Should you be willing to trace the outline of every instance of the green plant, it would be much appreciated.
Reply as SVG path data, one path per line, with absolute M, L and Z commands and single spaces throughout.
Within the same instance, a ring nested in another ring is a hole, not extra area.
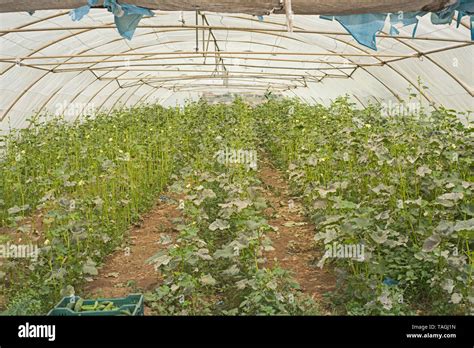
M 273 100 L 257 108 L 262 143 L 273 158 L 287 174 L 293 191 L 303 199 L 309 215 L 316 225 L 315 237 L 321 247 L 336 243 L 343 245 L 363 245 L 365 253 L 364 261 L 348 258 L 333 258 L 325 256 L 319 262 L 320 267 L 330 262 L 346 270 L 348 274 L 342 284 L 351 293 L 353 288 L 367 295 L 351 300 L 350 313 L 356 308 L 364 308 L 361 313 L 368 313 L 365 306 L 368 302 L 377 305 L 375 288 L 379 288 L 386 279 L 394 279 L 398 286 L 404 288 L 404 303 L 424 313 L 469 313 L 472 306 L 472 233 L 474 226 L 472 192 L 473 187 L 472 166 L 473 150 L 472 129 L 463 125 L 455 112 L 441 107 L 429 114 L 422 107 L 412 113 L 397 113 L 383 115 L 379 106 L 374 105 L 358 111 L 346 98 L 339 98 L 330 107 L 310 106 L 291 100 Z M 421 298 L 425 299 L 422 306 L 417 306 Z

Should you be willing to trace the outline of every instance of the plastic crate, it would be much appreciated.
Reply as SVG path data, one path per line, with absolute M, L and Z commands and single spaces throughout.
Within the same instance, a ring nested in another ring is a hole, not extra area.
M 48 316 L 116 316 L 125 315 L 120 311 L 128 310 L 132 316 L 144 316 L 144 298 L 142 294 L 132 294 L 123 298 L 104 298 L 89 300 L 84 300 L 83 305 L 93 305 L 97 301 L 99 302 L 108 301 L 112 302 L 119 309 L 108 311 L 90 311 L 76 312 L 66 307 L 72 301 L 76 302 L 79 298 L 78 296 L 68 296 L 63 298 L 48 314 Z

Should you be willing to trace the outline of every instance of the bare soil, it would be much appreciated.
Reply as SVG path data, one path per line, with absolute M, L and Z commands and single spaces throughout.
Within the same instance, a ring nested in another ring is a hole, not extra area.
M 323 250 L 317 247 L 314 242 L 315 226 L 305 216 L 303 207 L 296 197 L 291 197 L 288 185 L 283 176 L 271 163 L 265 155 L 259 163 L 259 172 L 264 188 L 264 194 L 269 206 L 265 212 L 269 225 L 278 228 L 277 232 L 268 234 L 273 242 L 273 251 L 267 252 L 267 258 L 270 265 L 277 263 L 280 267 L 290 271 L 295 279 L 300 285 L 302 291 L 310 296 L 324 307 L 324 294 L 334 290 L 336 281 L 330 268 L 321 269 L 316 266 L 317 262 L 323 255 Z
M 152 290 L 160 284 L 161 278 L 152 265 L 148 264 L 147 260 L 168 245 L 163 244 L 162 238 L 169 237 L 174 241 L 177 233 L 173 228 L 173 219 L 180 216 L 180 212 L 175 201 L 166 200 L 166 202 L 158 202 L 150 212 L 142 217 L 142 222 L 131 229 L 127 246 L 116 251 L 107 257 L 97 276 L 84 286 L 84 297 L 88 298 L 103 297 L 122 297 L 134 292 L 144 292 Z M 145 306 L 145 314 L 151 314 L 150 309 Z
M 290 272 L 294 278 L 300 285 L 303 292 L 307 294 L 324 307 L 324 294 L 335 289 L 335 278 L 330 269 L 321 269 L 316 266 L 317 261 L 322 255 L 322 251 L 315 247 L 314 239 L 315 227 L 305 216 L 301 203 L 289 193 L 289 189 L 283 175 L 264 157 L 259 164 L 259 176 L 263 183 L 263 194 L 269 205 L 265 212 L 268 221 L 270 225 L 277 228 L 276 232 L 268 234 L 273 242 L 273 251 L 266 252 L 267 266 L 272 266 L 276 264 Z M 167 246 L 161 243 L 163 236 L 169 236 L 174 242 L 177 233 L 173 228 L 173 220 L 181 215 L 175 200 L 156 203 L 152 211 L 142 217 L 142 223 L 132 228 L 129 234 L 128 245 L 108 256 L 96 277 L 84 286 L 84 296 L 89 298 L 100 297 L 116 297 L 125 296 L 132 292 L 144 292 L 152 290 L 160 284 L 161 278 L 152 265 L 147 264 L 146 260 Z M 150 314 L 151 310 L 146 307 L 145 314 Z

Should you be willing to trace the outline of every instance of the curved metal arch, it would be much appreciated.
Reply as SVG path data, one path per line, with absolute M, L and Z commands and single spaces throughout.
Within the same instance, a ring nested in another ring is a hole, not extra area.
M 158 91 L 162 90 L 162 88 L 161 87 L 155 88 L 157 87 L 153 87 L 145 83 L 143 83 L 140 87 L 140 88 L 146 85 L 147 86 L 151 88 L 151 90 L 143 95 L 134 103 L 132 107 L 134 107 L 139 104 L 142 100 L 145 101 L 152 95 Z M 172 91 L 168 90 L 166 91 L 170 93 L 170 97 L 173 94 Z
M 30 56 L 41 51 L 42 50 L 63 41 L 90 31 L 95 29 L 85 29 L 76 33 L 72 33 L 63 37 L 50 42 L 43 46 L 30 53 L 28 56 Z M 7 109 L 0 119 L 1 122 L 7 115 L 18 101 L 37 83 L 44 77 L 48 75 L 49 71 L 43 75 L 26 88 L 14 101 Z M 182 31 L 182 29 L 178 30 L 174 29 L 165 29 L 167 30 L 154 31 L 142 34 L 140 36 L 144 35 L 157 34 L 161 32 L 169 32 Z M 123 40 L 122 38 L 117 38 L 112 40 L 111 40 L 104 44 L 101 44 L 100 46 L 110 45 L 111 43 Z M 98 45 L 87 49 L 80 52 L 81 54 L 88 51 L 100 47 Z M 14 64 L 2 72 L 2 74 L 7 72 L 14 67 Z M 74 78 L 82 73 L 84 71 L 80 71 Z M 135 50 L 140 48 L 130 49 L 129 51 Z M 54 69 L 60 66 L 62 64 L 58 64 Z M 65 61 L 69 61 L 73 58 L 69 58 Z M 279 35 L 273 33 L 274 36 L 281 36 Z M 114 56 L 110 55 L 107 59 Z M 112 24 L 106 24 L 109 25 L 112 27 Z
M 438 62 L 432 57 L 428 55 L 423 55 L 423 57 L 427 59 L 436 65 L 439 69 L 443 70 L 446 74 L 461 86 L 469 95 L 474 96 L 474 91 L 470 90 L 468 86 L 465 85 L 463 81 L 460 80 L 456 77 Z M 395 35 L 394 39 L 399 43 L 415 51 L 416 51 L 419 55 L 423 53 L 416 47 L 415 47 L 404 40 L 399 39 Z M 471 44 L 467 44 L 465 45 L 460 45 L 444 50 L 452 50 L 468 46 Z M 466 24 L 461 21 L 461 26 L 470 31 L 470 27 L 469 29 Z M 430 52 L 433 53 L 435 52 Z
M 347 57 L 343 58 L 349 61 L 360 68 L 365 71 L 377 81 L 392 94 L 393 94 L 396 99 L 397 97 L 397 100 L 401 101 L 401 98 L 394 91 L 378 78 L 366 69 L 362 67 L 361 67 L 351 59 Z M 331 37 L 327 35 L 322 35 L 333 40 L 338 41 L 339 41 L 365 53 L 369 53 L 366 51 L 361 49 L 355 45 L 338 38 Z M 332 50 L 329 50 L 325 47 L 321 47 L 318 43 L 318 47 L 319 47 L 333 53 L 338 53 Z M 282 34 L 277 36 L 284 38 L 288 38 L 288 36 Z M 275 25 L 284 26 L 284 24 L 278 23 L 274 23 Z M 243 20 L 253 20 L 250 18 L 240 18 Z M 306 44 L 310 45 L 306 40 L 302 40 Z M 377 58 L 378 62 L 382 62 L 383 61 Z M 398 72 L 397 73 L 403 77 L 403 75 Z M 407 80 L 410 84 L 411 82 Z
M 83 93 L 90 85 L 89 86 L 85 86 L 81 91 L 76 94 L 73 99 L 70 100 L 70 103 L 75 102 L 73 101 Z M 105 75 L 110 72 L 107 72 L 95 80 L 94 82 L 100 82 L 105 80 L 101 80 L 102 76 L 106 76 Z M 123 73 L 118 75 L 117 78 L 118 78 L 125 74 L 126 72 Z M 116 80 L 111 80 L 111 82 L 115 81 Z M 105 87 L 109 84 L 107 84 L 103 87 Z M 79 76 L 78 74 L 77 76 Z
M 147 95 L 145 99 L 143 99 L 143 102 L 145 102 L 152 96 L 156 93 L 163 89 L 159 88 L 156 88 L 156 89 L 152 91 L 153 92 L 148 95 Z M 168 100 L 173 94 L 172 90 L 169 90 L 166 92 L 170 94 L 165 98 L 160 101 L 160 103 L 162 103 Z
M 455 81 L 459 86 L 463 89 L 472 97 L 474 96 L 474 91 L 472 90 L 462 81 L 455 76 L 448 70 L 444 67 L 437 61 L 435 59 L 428 55 L 422 55 L 424 59 L 425 58 L 431 62 L 438 68 L 448 75 L 448 77 Z M 423 54 L 421 52 L 411 45 L 405 42 L 401 43 L 405 45 L 412 49 L 416 50 L 419 54 Z M 471 45 L 463 44 L 465 45 L 459 45 L 455 47 L 450 48 L 449 50 L 453 50 L 469 46 Z M 430 52 L 433 53 L 437 53 L 435 52 Z
M 111 97 L 119 90 L 123 88 L 119 87 L 115 89 L 112 93 L 108 95 L 108 98 L 104 98 L 104 100 L 100 105 L 97 110 L 97 112 L 101 113 L 100 112 L 101 110 L 104 105 L 108 100 Z M 127 92 L 126 90 L 125 92 Z
M 65 86 L 62 86 L 55 90 L 55 91 L 42 105 L 36 114 L 39 114 L 54 96 L 62 90 Z M 83 91 L 89 87 L 90 86 L 86 86 L 78 92 L 70 102 L 73 102 Z M 79 76 L 79 74 L 84 72 L 90 70 L 90 66 L 89 68 L 79 71 L 79 72 L 74 78 L 78 76 Z M 148 45 L 144 46 L 141 46 L 135 49 L 139 49 L 152 46 L 156 46 L 154 45 Z M 117 78 L 120 77 L 126 73 L 131 72 L 129 71 L 125 71 L 125 72 L 117 76 Z M 112 72 L 110 71 L 107 72 L 100 76 L 99 80 L 103 77 L 108 73 Z M 169 41 L 165 42 L 159 44 L 168 44 L 171 42 Z M 144 35 L 153 34 L 151 33 L 147 33 Z M 180 41 L 172 41 L 175 42 L 182 42 Z M 107 83 L 106 86 L 108 85 Z
M 255 22 L 255 19 L 246 17 L 237 16 L 233 16 L 231 15 L 226 17 L 233 18 L 234 18 L 245 21 Z M 286 27 L 286 24 L 284 24 L 276 22 L 270 22 L 268 21 L 269 24 L 278 26 L 282 27 Z M 289 39 L 292 37 L 288 37 L 288 35 L 279 34 L 278 37 L 282 39 Z M 294 28 L 304 30 L 304 28 L 298 25 L 295 25 Z M 345 75 L 345 72 L 339 69 L 336 70 L 340 72 Z M 300 40 L 306 44 L 311 45 L 306 42 L 306 41 L 307 40 Z M 317 46 L 323 49 L 327 49 L 319 45 Z M 347 59 L 347 56 L 345 59 L 350 61 L 350 59 Z M 334 51 L 328 50 L 329 51 L 335 53 Z M 331 67 L 335 67 L 331 64 L 330 65 Z
M 89 104 L 101 91 L 102 90 L 100 90 L 92 96 L 88 101 Z M 144 83 L 143 82 L 141 86 L 146 85 L 157 90 L 160 90 L 161 86 L 157 88 L 148 84 Z M 116 81 L 116 79 L 112 80 L 108 83 L 105 85 L 107 86 L 114 81 Z M 116 91 L 122 87 L 118 87 L 113 93 L 114 95 Z M 81 93 L 79 93 L 72 99 L 74 99 Z M 140 47 L 138 48 L 134 48 L 137 49 L 142 48 L 144 47 Z M 120 74 L 119 77 L 123 75 L 124 74 Z M 101 76 L 105 76 L 107 74 L 105 74 Z M 119 99 L 115 102 L 117 103 L 119 100 Z M 149 95 L 148 97 L 145 99 L 148 99 Z M 108 59 L 109 57 L 105 58 Z M 130 98 L 133 94 L 129 97 Z M 82 92 L 84 90 L 83 88 Z M 100 63 L 95 63 L 98 64 Z M 142 98 L 139 100 L 140 101 Z M 83 70 L 82 72 L 84 72 Z M 125 71 L 124 73 L 126 73 Z M 102 108 L 102 105 L 101 106 Z
M 9 112 L 14 106 L 34 85 L 47 76 L 50 71 L 48 71 L 34 82 L 19 95 L 2 116 L 0 120 L 1 121 L 6 117 Z M 40 52 L 40 51 L 53 45 L 81 34 L 85 32 L 91 31 L 94 29 L 89 29 L 68 35 L 60 39 L 55 40 L 37 49 L 29 54 L 28 56 Z M 40 112 L 57 93 L 66 86 L 63 86 L 57 90 L 52 97 L 48 99 L 47 103 L 42 106 Z M 92 47 L 86 49 L 80 52 L 80 54 L 94 49 L 100 46 L 99 45 Z M 121 38 L 117 38 L 106 43 L 105 45 L 109 44 L 113 42 L 122 40 Z M 7 72 L 15 66 L 13 65 L 6 69 L 2 74 Z M 74 79 L 82 73 L 87 70 L 78 72 L 73 78 Z M 65 60 L 68 61 L 74 58 L 69 58 Z M 91 66 L 96 65 L 95 63 Z M 145 34 L 150 34 L 149 32 Z M 57 65 L 57 67 L 61 65 Z M 55 68 L 51 69 L 54 70 Z M 101 46 L 105 44 L 100 45 Z
M 38 82 L 49 73 L 46 73 L 38 79 L 26 89 L 24 91 L 17 99 L 13 105 L 28 91 Z M 73 77 L 74 78 L 78 77 L 79 75 L 88 70 L 85 70 L 80 72 Z M 127 51 L 133 51 L 141 48 L 143 47 L 138 47 Z M 84 50 L 80 53 L 88 52 L 87 51 L 94 48 L 89 48 L 91 49 Z M 102 60 L 102 61 L 106 61 L 110 56 L 108 56 L 108 57 Z M 111 43 L 112 42 L 106 42 L 108 43 L 102 45 L 107 45 Z M 113 42 L 121 39 L 117 39 L 115 40 L 110 40 Z M 55 94 L 56 95 L 62 88 L 58 90 Z M 70 35 L 66 38 L 69 38 L 74 35 Z M 49 102 L 52 98 L 51 98 L 47 101 Z M 56 41 L 59 42 L 63 40 L 61 40 Z M 8 111 L 12 109 L 10 107 Z M 68 59 L 67 60 L 67 61 L 71 59 L 72 58 Z M 3 115 L 6 116 L 6 115 L 7 114 Z M 46 45 L 49 46 L 51 45 Z
M 67 36 L 56 40 L 46 45 L 41 48 L 36 50 L 35 52 L 41 51 L 41 50 L 54 44 L 70 38 L 74 36 L 79 35 L 85 32 L 90 31 L 88 30 L 84 30 L 78 33 L 74 34 L 72 34 Z M 116 39 L 108 42 L 102 45 L 107 45 L 111 43 L 116 41 L 120 41 L 122 39 Z M 152 32 L 143 34 L 142 35 L 156 34 L 156 32 Z M 20 95 L 15 102 L 16 105 L 16 102 L 24 95 Z M 303 42 L 307 44 L 304 40 L 300 40 Z M 83 53 L 87 51 L 87 50 L 80 52 Z M 31 85 L 27 90 L 31 89 Z M 278 36 L 282 37 L 283 36 L 277 35 Z M 138 49 L 140 48 L 136 48 L 134 50 Z M 261 34 L 265 34 L 267 33 L 263 33 Z M 32 52 L 30 55 L 33 54 Z M 5 113 L 4 118 L 6 115 Z M 258 42 L 255 43 L 258 44 Z M 70 59 L 66 60 L 67 61 Z
M 357 69 L 360 69 L 364 71 L 371 76 L 393 95 L 398 101 L 402 101 L 401 97 L 394 91 L 384 82 L 382 81 L 376 76 L 372 73 L 366 68 L 362 66 L 360 66 L 355 62 L 351 59 L 346 57 L 345 59 L 349 61 L 353 64 L 359 67 L 355 69 L 354 70 L 351 75 L 356 72 Z M 366 53 L 366 51 L 365 51 L 353 43 L 347 42 L 341 39 L 331 37 L 332 40 L 338 41 Z M 375 58 L 379 63 L 383 62 L 380 58 Z M 399 74 L 399 75 L 403 77 L 403 75 Z
M 98 89 L 97 92 L 92 95 L 87 102 L 86 105 L 90 103 L 101 91 L 109 85 L 113 83 L 116 80 L 110 80 L 109 82 L 105 83 L 105 84 L 102 89 Z M 59 89 L 60 90 L 65 86 L 62 86 L 53 94 L 49 97 L 47 101 L 43 104 L 41 108 L 37 113 L 37 115 L 43 110 L 45 106 L 58 92 Z M 127 98 L 126 103 L 133 96 L 135 92 L 145 85 L 144 83 L 143 85 L 141 85 Z M 80 91 L 82 92 L 77 93 L 74 97 L 70 102 L 72 102 L 88 87 L 86 86 Z M 77 119 L 82 113 L 84 109 L 85 108 L 83 108 L 76 118 Z M 97 82 L 101 82 L 98 80 L 94 81 Z
M 98 90 L 88 101 L 89 104 L 101 91 L 102 90 Z M 143 84 L 139 86 L 147 85 L 153 89 L 158 90 L 161 88 L 157 88 L 145 83 L 141 83 Z M 146 46 L 143 46 L 133 49 L 126 51 L 127 52 L 131 51 L 145 47 L 152 46 L 150 45 Z M 108 83 L 105 85 L 107 86 L 114 81 L 116 81 L 116 79 L 114 80 L 112 80 Z M 112 56 L 109 56 L 104 59 L 101 62 L 105 61 L 111 57 Z M 115 94 L 120 87 L 120 86 L 111 94 Z M 127 73 L 127 71 L 122 74 L 118 75 L 121 76 L 126 73 Z M 115 103 L 117 103 L 120 99 L 119 97 Z M 93 64 L 92 66 L 98 64 L 100 63 L 95 63 L 97 64 Z M 108 73 L 105 73 L 105 74 L 101 76 L 104 76 Z M 139 99 L 139 101 L 144 97 L 142 96 L 143 97 Z M 104 105 L 102 104 L 100 108 Z M 146 33 L 149 34 L 151 33 Z M 121 39 L 116 39 L 119 40 Z M 111 42 L 107 43 L 108 44 Z M 81 73 L 84 71 L 80 72 Z
M 112 106 L 111 106 L 107 115 L 111 115 L 109 114 L 114 110 L 115 106 L 122 98 L 128 91 L 126 91 L 118 98 L 117 99 Z M 128 97 L 125 101 L 124 104 L 125 105 L 130 98 L 142 87 L 145 85 L 149 85 L 145 83 L 142 84 L 138 85 L 138 87 L 134 90 L 133 91 Z M 156 89 L 157 90 L 160 88 Z
M 302 100 L 307 103 L 308 104 L 309 104 L 307 99 L 306 98 L 302 96 L 297 94 L 296 91 L 298 90 L 293 90 L 293 89 L 288 92 L 291 92 L 296 98 L 300 99 L 304 99 Z
M 51 95 L 48 99 L 42 106 L 38 112 L 38 113 L 42 111 L 44 108 L 54 96 L 56 96 L 59 91 L 63 89 L 66 86 L 61 86 L 56 90 L 54 94 Z M 88 87 L 86 87 L 76 94 L 72 100 L 73 101 Z M 98 47 L 99 46 L 95 46 L 82 51 L 80 52 L 83 53 L 94 49 Z M 75 78 L 87 70 L 82 70 L 84 71 L 81 71 L 73 77 L 73 79 Z M 105 72 L 101 77 L 105 76 L 105 75 L 110 72 Z M 125 71 L 124 73 L 119 75 L 119 77 L 126 73 Z M 96 76 L 96 80 L 98 80 L 99 82 L 99 80 Z M 98 94 L 99 90 L 94 96 Z M 107 86 L 110 82 L 105 85 Z M 90 98 L 88 102 L 90 102 Z M 121 39 L 116 39 L 119 40 Z
M 107 115 L 107 117 L 111 113 L 115 106 L 127 92 L 130 92 L 126 90 L 125 92 L 124 90 L 124 94 L 123 92 L 112 105 L 109 109 Z M 100 113 L 100 110 L 99 111 Z
M 55 92 L 50 95 L 40 107 L 36 113 L 35 112 L 35 116 L 38 116 L 41 112 L 43 109 L 45 104 L 49 103 L 49 102 L 58 92 L 60 90 L 64 87 L 61 86 L 57 88 L 56 88 Z
M 127 105 L 128 101 L 132 98 L 130 97 L 133 97 L 138 90 L 142 88 L 145 84 L 138 86 L 138 88 L 132 93 L 130 95 L 124 102 L 124 106 Z
M 53 45 L 68 39 L 72 37 L 80 35 L 86 32 L 94 30 L 94 28 L 89 29 L 85 29 L 73 34 L 68 35 L 64 37 L 54 40 L 30 53 L 27 57 L 31 56 L 32 54 L 40 52 L 40 51 Z M 162 29 L 149 32 L 147 33 L 137 35 L 142 36 L 153 34 L 165 33 L 170 32 L 174 32 L 188 30 L 193 30 L 188 28 L 176 28 L 172 29 Z M 274 33 L 258 32 L 260 34 L 271 35 L 291 40 L 295 40 L 306 44 L 305 40 L 297 40 L 297 39 Z M 123 40 L 122 38 L 118 38 L 108 41 L 107 43 L 100 45 L 107 45 L 114 42 Z M 113 28 L 113 23 L 106 23 L 105 27 Z M 182 42 L 184 43 L 188 41 L 180 40 L 176 40 L 176 42 Z M 5 72 L 12 68 L 15 65 L 13 65 L 3 72 Z M 258 42 L 253 42 L 258 45 L 263 44 Z M 276 45 L 269 45 L 274 47 Z M 154 46 L 153 44 L 149 46 Z M 82 51 L 82 53 L 86 51 Z
M 146 83 L 142 83 L 131 95 L 128 99 L 132 96 L 133 96 L 136 91 L 140 88 L 144 86 L 148 86 L 152 89 L 151 90 L 148 94 L 148 96 L 144 99 L 146 100 L 152 94 L 156 92 L 162 88 L 160 87 L 154 87 Z M 94 96 L 89 99 L 88 102 L 89 103 L 103 90 L 98 90 L 94 95 Z M 122 87 L 118 86 L 111 94 L 108 95 L 110 96 L 116 93 Z M 134 106 L 138 104 L 147 94 L 144 94 L 134 105 Z M 106 99 L 105 100 L 101 105 L 98 110 L 99 113 L 101 111 L 100 110 L 105 103 Z M 117 99 L 114 104 L 115 105 L 127 91 L 124 92 L 122 96 Z M 116 80 L 111 80 L 110 82 L 105 85 L 108 86 L 109 84 L 114 82 Z M 112 110 L 112 107 L 109 111 L 109 115 Z M 76 120 L 79 116 L 79 114 L 76 118 Z
M 387 65 L 399 75 L 401 76 L 421 94 L 429 103 L 433 104 L 433 101 L 424 94 L 423 90 L 419 88 L 416 84 L 411 82 L 403 73 L 399 71 L 395 68 L 389 65 L 391 62 L 385 62 L 381 60 L 377 57 L 371 57 L 377 59 L 381 63 Z M 428 55 L 423 55 L 425 57 L 432 62 L 439 68 L 444 71 L 447 75 L 453 79 L 464 89 L 473 97 L 473 92 L 465 86 L 463 82 L 458 79 Z M 413 45 L 410 45 L 403 40 L 395 36 L 391 36 L 386 38 L 392 39 L 414 51 L 419 55 L 422 55 L 421 51 Z M 329 37 L 334 40 L 339 41 L 346 44 L 351 46 L 356 49 L 360 49 L 363 53 L 368 53 L 367 51 L 358 46 L 352 44 L 344 40 L 339 39 L 326 35 L 326 37 Z M 455 49 L 471 45 L 473 43 L 468 43 L 463 45 L 459 45 L 451 48 L 443 48 L 443 50 L 448 50 Z M 237 18 L 242 20 L 257 21 L 252 18 L 247 18 L 239 16 L 227 16 L 230 17 Z M 401 100 L 398 95 L 393 92 L 384 84 L 384 88 L 385 86 L 400 102 Z M 367 69 L 360 67 L 364 70 L 381 83 L 382 83 L 378 78 L 371 73 L 367 71 Z M 282 23 L 270 22 L 275 25 L 286 26 Z M 466 29 L 470 30 L 465 23 L 461 22 L 462 26 Z M 304 30 L 305 28 L 298 26 Z M 346 57 L 347 60 L 351 60 L 350 59 Z
M 133 108 L 134 107 L 140 103 L 143 99 L 144 97 L 146 101 L 150 95 L 153 94 L 159 90 L 161 89 L 157 88 L 154 88 L 146 84 L 141 85 L 144 86 L 146 85 L 152 89 L 150 91 L 146 93 L 138 99 L 138 101 L 133 104 Z
M 114 82 L 116 80 L 111 80 L 104 85 L 102 89 L 98 89 L 87 101 L 86 105 L 91 103 L 92 100 L 105 88 Z M 82 115 L 83 110 L 84 109 L 82 109 L 80 114 L 77 115 L 75 119 L 76 121 L 79 117 L 81 113 Z M 119 90 L 119 87 L 118 88 Z
M 14 28 L 12 29 L 21 29 L 29 26 L 32 25 L 40 23 L 44 21 L 47 21 L 54 18 L 63 16 L 65 14 L 69 13 L 69 11 L 65 11 L 67 12 L 62 12 L 54 14 L 50 16 L 45 17 L 25 24 Z M 0 33 L 0 37 L 2 37 L 6 35 L 8 35 L 8 33 Z
M 18 101 L 37 83 L 40 81 L 50 73 L 48 70 L 47 72 L 42 75 L 25 89 L 21 92 L 11 105 L 7 108 L 5 112 L 0 118 L 0 122 L 4 119 Z M 61 41 L 55 41 L 47 44 L 38 49 L 31 53 L 30 52 L 30 56 L 35 53 L 41 52 L 40 51 L 53 45 Z M 79 33 L 71 34 L 65 37 L 67 38 L 64 39 L 78 35 L 84 32 L 90 31 L 93 29 L 90 29 L 82 31 Z M 14 65 L 14 64 L 8 68 L 1 73 L 0 75 L 1 75 L 7 72 L 16 65 Z M 82 53 L 87 51 L 90 49 L 80 52 Z
M 363 108 L 366 108 L 366 105 L 361 101 L 359 97 L 354 94 L 351 95 L 361 104 Z
M 403 77 L 404 77 L 404 74 L 401 73 L 392 67 L 391 67 L 395 72 Z M 383 84 L 380 80 L 369 72 L 368 72 L 370 75 L 381 83 Z M 275 35 L 286 39 L 288 39 L 289 38 L 284 35 Z M 145 33 L 145 35 L 154 34 L 158 33 L 156 32 L 152 32 L 148 33 Z M 89 30 L 85 30 L 77 34 L 79 35 Z M 340 41 L 347 44 L 351 44 L 343 40 L 339 40 Z M 392 91 L 390 92 L 396 96 L 398 95 Z M 338 40 L 336 39 L 328 36 L 330 38 L 334 40 Z M 31 89 L 31 86 L 27 89 L 27 90 Z M 409 83 L 411 82 L 405 78 Z M 255 44 L 258 44 L 258 42 L 255 42 Z M 365 70 L 367 73 L 367 70 L 366 69 L 362 69 Z M 111 43 L 109 42 L 104 45 Z M 73 36 L 75 35 L 71 35 L 69 36 Z M 63 40 L 58 41 L 59 42 Z M 428 101 L 430 100 L 428 99 L 427 99 Z M 387 89 L 390 91 L 388 88 Z
M 389 67 L 397 74 L 401 76 L 404 79 L 418 91 L 429 103 L 433 103 L 417 85 L 413 83 L 402 73 L 390 65 L 386 65 Z M 355 49 L 365 53 L 370 53 L 358 45 L 349 42 L 342 39 L 333 37 L 328 35 L 323 35 L 333 40 L 338 41 L 347 45 Z M 363 70 L 371 76 L 386 88 L 390 92 L 394 95 L 397 100 L 402 101 L 399 95 L 396 93 L 376 76 L 363 67 L 358 67 Z M 371 57 L 375 59 L 380 63 L 386 64 L 387 63 L 377 57 Z M 346 59 L 357 65 L 359 64 L 353 62 L 350 58 L 346 57 Z M 330 51 L 332 50 L 327 50 Z
M 377 57 L 372 57 L 382 64 L 387 66 L 411 85 L 430 103 L 434 102 L 429 98 L 426 95 L 418 86 L 407 78 L 403 73 L 399 71 L 395 68 L 389 65 L 384 61 Z M 366 67 L 360 66 L 359 68 L 367 73 L 371 76 L 381 84 L 394 95 L 397 100 L 401 102 L 402 100 L 400 96 L 396 93 L 376 76 L 372 73 Z M 364 53 L 368 53 L 367 50 L 354 43 L 347 42 L 341 39 L 331 38 L 334 40 L 339 41 L 348 45 Z
M 34 85 L 47 76 L 51 72 L 47 72 L 39 78 L 19 95 L 12 105 L 8 108 L 0 120 L 1 121 L 6 117 L 8 113 L 13 107 Z M 30 54 L 30 56 L 41 51 L 42 50 L 62 41 L 83 33 L 87 31 L 94 30 L 92 29 L 86 30 L 76 33 L 68 35 L 60 40 L 56 40 L 47 44 L 47 45 L 43 46 Z M 44 108 L 58 92 L 66 86 L 61 86 L 47 101 L 41 108 L 39 111 L 40 113 Z M 81 54 L 97 48 L 98 46 L 93 47 L 89 48 L 80 52 Z M 75 78 L 87 70 L 84 70 L 77 73 L 71 80 Z M 122 40 L 119 38 L 108 42 L 106 45 L 112 42 L 118 41 Z M 11 67 L 4 71 L 5 73 L 15 65 L 12 65 Z M 68 61 L 74 58 L 69 58 L 65 60 Z M 105 76 L 108 72 L 107 72 L 101 76 Z M 97 63 L 92 65 L 93 66 L 99 63 Z M 149 32 L 145 34 L 150 34 Z M 76 95 L 74 99 L 78 96 Z M 120 76 L 124 74 L 118 75 Z M 81 92 L 85 90 L 83 89 Z
M 365 68 L 359 66 L 359 68 L 363 70 L 371 76 L 377 81 L 393 95 L 397 100 L 401 101 L 400 96 L 396 93 L 389 87 L 377 77 L 370 72 Z M 369 53 L 369 52 L 354 44 L 339 38 L 337 38 L 327 35 L 322 35 L 328 38 L 333 40 L 338 41 L 364 53 Z M 414 84 L 409 80 L 400 72 L 396 68 L 390 67 L 392 69 L 422 94 L 428 102 L 433 103 L 424 94 L 422 90 L 421 90 Z M 319 47 L 333 53 L 338 53 L 321 46 L 318 43 L 318 47 Z M 357 66 L 359 65 L 353 61 L 353 60 L 347 57 L 344 58 Z M 377 57 L 372 57 L 381 63 L 385 62 Z M 287 35 L 283 35 L 283 34 L 279 36 L 286 39 Z M 274 25 L 284 26 L 283 24 L 279 23 Z M 249 18 L 242 18 L 242 20 L 249 20 Z M 303 34 L 305 33 L 300 33 Z

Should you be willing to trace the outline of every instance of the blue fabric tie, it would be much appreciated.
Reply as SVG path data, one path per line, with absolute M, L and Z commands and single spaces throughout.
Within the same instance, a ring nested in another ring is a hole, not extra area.
M 131 40 L 138 25 L 143 16 L 154 16 L 153 12 L 147 9 L 133 5 L 125 4 L 118 4 L 116 0 L 105 0 L 103 6 L 114 15 L 114 21 L 121 36 L 129 40 Z M 89 0 L 87 5 L 78 8 L 71 11 L 70 15 L 73 21 L 80 21 L 83 17 L 89 13 L 91 7 L 98 5 L 98 0 Z
M 403 27 L 415 24 L 412 34 L 413 38 L 415 36 L 419 21 L 418 17 L 422 17 L 428 13 L 423 11 L 404 13 L 397 14 L 393 13 L 349 15 L 343 16 L 320 16 L 320 18 L 327 20 L 337 20 L 353 37 L 358 43 L 373 50 L 377 50 L 376 40 L 376 36 L 384 27 L 387 16 L 389 16 L 390 26 L 390 35 L 394 36 L 399 34 L 399 30 L 395 26 L 395 24 L 401 23 Z M 453 17 L 456 11 L 458 11 L 457 23 L 458 27 L 464 16 L 470 16 L 471 30 L 471 40 L 474 40 L 474 0 L 458 0 L 453 5 L 449 6 L 438 12 L 431 14 L 431 22 L 435 25 L 442 25 L 451 23 Z

